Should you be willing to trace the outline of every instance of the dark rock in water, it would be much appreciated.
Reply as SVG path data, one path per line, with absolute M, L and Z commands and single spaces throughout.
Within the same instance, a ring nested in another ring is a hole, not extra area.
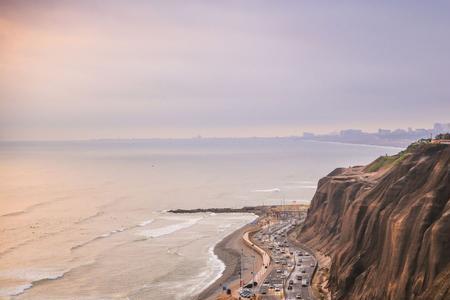
M 264 214 L 262 213 L 266 212 L 269 207 L 265 206 L 253 206 L 253 207 L 231 208 L 210 208 L 202 209 L 204 208 L 190 209 L 181 209 L 169 210 L 169 212 L 174 213 L 184 214 L 189 213 L 204 213 L 208 212 L 213 213 L 253 213 L 259 215 Z
M 314 248 L 331 256 L 331 262 L 329 288 L 334 299 L 450 299 L 450 146 L 425 144 L 413 146 L 393 157 L 381 157 L 367 167 L 356 167 L 344 169 L 337 169 L 320 181 L 303 227 L 299 233 L 299 239 Z

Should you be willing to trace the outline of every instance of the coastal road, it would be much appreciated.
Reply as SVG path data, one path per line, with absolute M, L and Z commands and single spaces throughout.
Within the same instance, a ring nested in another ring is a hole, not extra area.
M 270 299 L 306 299 L 310 300 L 314 299 L 311 293 L 310 284 L 311 278 L 314 271 L 316 262 L 315 259 L 309 251 L 300 245 L 295 244 L 288 240 L 287 235 L 288 231 L 296 226 L 290 222 L 282 220 L 268 227 L 261 229 L 258 233 L 253 236 L 256 244 L 270 255 L 272 270 L 267 274 L 263 284 L 260 285 L 259 292 L 261 299 L 267 300 Z
M 256 242 L 270 255 L 272 264 L 271 265 L 271 270 L 260 287 L 259 290 L 260 298 L 265 300 L 270 299 L 283 299 L 286 280 L 294 268 L 294 253 L 291 254 L 287 246 L 286 233 L 292 225 L 288 222 L 278 222 L 266 227 L 256 234 L 254 236 Z
M 285 298 L 289 300 L 298 299 L 298 295 L 300 295 L 302 299 L 309 300 L 314 299 L 311 294 L 310 284 L 312 275 L 314 271 L 316 262 L 314 258 L 310 253 L 303 249 L 296 248 L 296 264 L 295 268 L 289 277 L 287 281 L 286 288 L 286 296 Z M 292 289 L 288 289 L 289 285 L 291 285 Z M 289 283 L 292 282 L 292 284 Z

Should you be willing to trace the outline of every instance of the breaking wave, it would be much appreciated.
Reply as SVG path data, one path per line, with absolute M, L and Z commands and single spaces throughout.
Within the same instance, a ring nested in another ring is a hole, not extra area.
M 9 271 L 4 271 L 0 272 L 0 278 L 21 280 L 24 281 L 28 281 L 28 283 L 23 283 L 19 285 L 9 287 L 1 288 L 0 291 L 0 297 L 15 296 L 22 294 L 27 290 L 31 288 L 35 285 L 47 281 L 60 279 L 70 270 L 66 271 L 39 270 L 34 270 L 23 269 L 19 270 Z
M 148 219 L 136 225 L 129 227 L 122 227 L 118 229 L 112 230 L 110 231 L 97 236 L 89 240 L 71 247 L 71 251 L 78 249 L 94 242 L 102 239 L 107 238 L 115 234 L 116 234 L 129 230 L 139 227 L 144 227 L 150 224 L 155 220 L 153 219 Z
M 191 219 L 185 222 L 170 225 L 158 228 L 152 229 L 144 230 L 140 232 L 140 235 L 144 236 L 147 238 L 155 238 L 171 234 L 180 230 L 188 228 L 194 225 L 203 218 L 197 218 L 195 219 Z

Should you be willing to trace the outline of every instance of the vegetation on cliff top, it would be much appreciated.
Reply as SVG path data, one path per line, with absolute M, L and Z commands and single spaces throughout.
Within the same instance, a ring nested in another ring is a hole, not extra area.
M 365 167 L 364 170 L 366 172 L 376 172 L 382 169 L 385 169 L 393 166 L 401 162 L 419 148 L 425 148 L 440 147 L 429 143 L 429 140 L 420 140 L 415 142 L 410 145 L 404 150 L 394 155 L 389 156 L 387 155 L 378 157 L 377 159 Z

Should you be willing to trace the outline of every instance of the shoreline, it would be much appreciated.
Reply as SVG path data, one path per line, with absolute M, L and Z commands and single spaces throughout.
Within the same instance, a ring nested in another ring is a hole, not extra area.
M 241 280 L 246 283 L 251 282 L 253 274 L 251 271 L 244 271 L 240 279 L 241 258 L 242 256 L 244 265 L 248 263 L 249 256 L 254 258 L 253 266 L 256 276 L 254 279 L 260 281 L 264 278 L 267 271 L 262 269 L 266 264 L 270 268 L 270 263 L 271 259 L 263 249 L 255 248 L 251 237 L 253 233 L 261 229 L 261 221 L 272 214 L 277 212 L 278 206 L 274 205 L 272 206 L 260 206 L 237 208 L 176 209 L 169 212 L 182 214 L 189 213 L 205 212 L 218 213 L 234 213 L 239 212 L 252 213 L 258 217 L 253 221 L 237 229 L 226 236 L 214 246 L 213 254 L 224 264 L 225 268 L 220 276 L 202 289 L 195 295 L 193 299 L 200 300 L 237 299 Z M 305 209 L 305 204 L 296 204 L 295 206 Z M 227 289 L 231 289 L 231 295 L 226 294 Z
M 250 246 L 244 237 L 246 233 L 253 232 L 261 227 L 252 222 L 243 226 L 231 233 L 218 243 L 214 248 L 214 254 L 225 264 L 225 269 L 220 277 L 208 286 L 204 288 L 196 298 L 198 300 L 235 299 L 231 297 L 228 297 L 222 287 L 225 286 L 232 291 L 232 296 L 236 296 L 236 292 L 239 288 L 240 282 L 241 253 L 246 257 L 253 256 L 256 258 L 254 263 L 255 269 L 260 270 L 264 264 L 264 259 L 263 255 Z M 251 274 L 246 271 L 242 276 L 242 281 L 247 282 L 252 279 Z M 260 220 L 258 217 L 255 221 Z
M 234 290 L 240 286 L 239 276 L 241 264 L 241 253 L 247 256 L 249 252 L 256 256 L 260 255 L 259 253 L 247 245 L 244 240 L 244 234 L 249 231 L 258 227 L 257 221 L 271 209 L 278 206 L 272 205 L 270 206 L 246 206 L 239 208 L 229 208 L 225 207 L 219 208 L 205 208 L 183 209 L 174 209 L 166 211 L 175 214 L 213 213 L 218 214 L 249 213 L 257 217 L 254 220 L 233 231 L 213 246 L 213 254 L 218 260 L 222 262 L 225 268 L 220 275 L 201 290 L 196 296 L 194 294 L 194 299 L 199 300 L 215 300 L 226 293 L 223 289 L 224 284 L 229 289 Z M 262 264 L 263 257 L 258 258 L 260 259 L 256 259 L 256 264 Z M 244 274 L 242 280 L 251 279 Z
M 235 247 L 241 241 L 243 234 L 253 225 L 247 224 L 242 227 L 232 232 L 214 246 L 214 254 L 222 261 L 225 266 L 225 268 L 220 277 L 203 289 L 198 296 L 195 298 L 199 300 L 210 299 L 216 299 L 212 296 L 218 296 L 222 290 L 223 284 L 228 285 L 237 279 L 238 279 L 240 268 L 240 254 L 239 249 Z

